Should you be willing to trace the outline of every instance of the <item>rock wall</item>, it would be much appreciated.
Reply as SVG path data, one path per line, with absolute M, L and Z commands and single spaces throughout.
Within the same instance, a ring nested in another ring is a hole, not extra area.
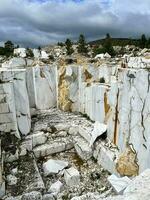
M 40 64 L 36 64 L 32 61 L 14 58 L 12 61 L 5 63 L 1 69 L 0 78 L 1 81 L 0 86 L 0 130 L 4 132 L 13 132 L 18 139 L 20 135 L 27 135 L 30 131 L 31 125 L 30 112 L 30 108 L 43 109 L 47 109 L 58 106 L 63 110 L 73 112 L 80 112 L 92 120 L 107 124 L 107 137 L 112 143 L 118 147 L 120 155 L 119 155 L 117 163 L 115 160 L 117 171 L 122 175 L 135 175 L 142 171 L 150 166 L 149 151 L 150 153 L 150 140 L 149 136 L 150 126 L 150 109 L 149 105 L 150 97 L 150 71 L 149 59 L 141 57 L 132 57 L 124 60 L 123 66 L 117 63 L 103 63 L 97 67 L 91 64 L 85 65 L 72 65 L 62 66 L 58 68 L 54 65 Z M 17 68 L 12 69 L 16 63 Z M 101 160 L 101 156 L 96 156 Z M 98 146 L 96 152 L 99 152 Z M 31 66 L 27 66 L 29 62 Z
M 76 111 L 86 115 L 92 120 L 95 121 L 104 122 L 107 114 L 109 110 L 108 99 L 109 84 L 106 83 L 110 81 L 113 71 L 111 68 L 107 68 L 107 72 L 104 77 L 103 69 L 102 71 L 103 67 L 94 67 L 94 65 L 82 66 L 76 66 L 70 65 L 72 66 L 65 66 L 62 70 L 62 67 L 59 71 L 60 74 L 58 91 L 59 97 L 58 103 L 60 108 L 64 110 L 65 111 L 69 111 L 74 112 Z M 104 66 L 104 69 L 106 69 L 106 66 Z
M 118 147 L 120 154 L 116 168 L 121 175 L 135 175 L 142 171 L 150 166 L 149 154 L 150 150 L 150 140 L 149 136 L 150 128 L 150 109 L 149 105 L 150 99 L 150 84 L 149 59 L 141 57 L 132 57 L 125 60 L 124 65 L 108 66 L 108 68 L 103 64 L 97 68 L 91 65 L 87 66 L 66 66 L 62 76 L 60 76 L 59 86 L 58 90 L 61 97 L 58 102 L 61 109 L 71 111 L 77 111 L 82 113 L 89 117 L 92 120 L 107 124 L 107 135 L 110 141 Z M 69 107 L 63 105 L 68 102 Z
M 0 116 L 0 131 L 5 133 L 9 133 L 10 132 L 16 136 L 18 138 L 20 138 L 20 134 L 25 135 L 29 133 L 31 124 L 30 115 L 29 104 L 27 92 L 26 87 L 26 83 L 25 79 L 26 75 L 26 71 L 23 69 L 16 69 L 12 70 L 3 68 L 2 70 L 1 68 L 0 79 L 1 82 L 0 87 L 0 105 L 1 109 Z
M 48 109 L 52 107 L 56 107 L 57 105 L 57 68 L 56 66 L 52 66 L 46 65 L 42 66 L 36 65 L 36 66 L 29 68 L 27 68 L 27 79 L 26 79 L 30 105 L 31 108 L 42 109 Z
M 150 120 L 150 109 L 149 105 L 150 97 L 150 93 L 149 89 L 150 85 L 150 73 L 148 69 L 129 69 L 131 68 L 124 69 L 120 68 L 118 75 L 118 83 L 112 88 L 111 95 L 115 99 L 112 102 L 112 108 L 113 112 L 110 121 L 112 123 L 108 123 L 109 129 L 109 135 L 113 137 L 113 141 L 119 147 L 120 152 L 124 152 L 130 146 L 131 146 L 137 157 L 137 162 L 139 166 L 139 170 L 140 172 L 149 167 L 150 167 L 149 153 L 150 149 L 150 142 L 149 134 L 150 128 L 149 124 Z

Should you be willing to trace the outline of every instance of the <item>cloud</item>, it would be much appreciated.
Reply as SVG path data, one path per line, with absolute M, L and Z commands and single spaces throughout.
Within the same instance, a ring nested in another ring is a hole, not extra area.
M 72 39 L 76 39 L 80 33 L 84 33 L 88 40 L 95 39 L 102 37 L 108 32 L 114 37 L 135 37 L 139 36 L 143 33 L 150 34 L 150 30 L 148 26 L 150 21 L 150 0 L 132 0 L 134 1 L 128 0 L 124 1 L 118 0 L 52 0 L 0 0 L 0 41 L 12 40 L 13 42 L 21 44 L 25 46 L 32 46 L 45 45 L 50 43 L 54 43 L 58 41 L 62 41 L 68 37 Z

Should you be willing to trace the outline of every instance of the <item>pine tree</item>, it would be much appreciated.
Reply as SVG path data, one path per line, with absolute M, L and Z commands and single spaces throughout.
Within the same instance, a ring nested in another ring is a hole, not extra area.
M 15 50 L 14 49 L 14 45 L 11 41 L 7 41 L 6 43 L 5 41 L 5 49 L 7 49 L 11 51 Z
M 32 49 L 28 48 L 26 50 L 26 56 L 31 58 L 35 56 L 34 55 Z
M 40 47 L 39 45 L 38 50 L 41 51 L 41 46 Z
M 147 43 L 147 40 L 145 34 L 142 34 L 140 41 L 140 46 L 141 48 L 145 48 Z
M 147 41 L 146 46 L 148 48 L 150 48 L 150 37 Z
M 72 47 L 72 43 L 70 39 L 67 39 L 65 43 L 67 52 L 67 55 L 71 55 L 74 51 Z
M 106 36 L 103 46 L 104 51 L 106 54 L 106 52 L 112 56 L 116 55 L 115 54 L 114 47 L 113 49 L 111 38 L 109 33 L 107 33 Z
M 79 37 L 78 44 L 78 53 L 85 54 L 87 54 L 88 50 L 86 45 L 85 38 L 83 34 L 82 33 Z
M 4 54 L 7 56 L 9 56 L 13 54 L 14 49 L 14 45 L 11 41 L 7 41 L 6 43 L 5 41 L 4 48 L 6 53 Z

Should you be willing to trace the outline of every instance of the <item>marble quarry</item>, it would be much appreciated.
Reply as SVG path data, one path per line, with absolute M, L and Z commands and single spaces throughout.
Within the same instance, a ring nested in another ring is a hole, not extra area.
M 6 180 L 4 170 L 5 163 L 12 163 L 21 159 L 24 167 L 29 159 L 36 177 L 36 184 L 33 179 L 33 185 L 26 192 L 27 198 L 19 195 L 11 200 L 32 198 L 30 199 L 42 199 L 40 191 L 45 191 L 45 186 L 43 182 L 50 173 L 57 168 L 55 163 L 61 165 L 60 160 L 55 160 L 51 155 L 63 152 L 75 150 L 81 160 L 88 162 L 92 158 L 96 161 L 95 165 L 99 165 L 113 175 L 110 183 L 114 183 L 113 177 L 133 177 L 145 172 L 146 169 L 150 168 L 150 70 L 150 61 L 149 57 L 134 57 L 126 56 L 119 60 L 110 61 L 111 58 L 105 59 L 97 66 L 91 63 L 83 64 L 71 64 L 59 66 L 57 63 L 53 64 L 40 61 L 39 55 L 48 60 L 47 54 L 43 51 L 41 54 L 36 50 L 33 51 L 37 60 L 27 59 L 24 54 L 24 48 L 14 52 L 21 57 L 15 57 L 6 62 L 2 63 L 0 70 L 0 155 L 0 199 L 5 195 L 5 183 L 15 193 L 11 186 L 16 184 L 15 173 Z M 59 180 L 55 180 L 54 186 L 50 185 L 54 192 L 49 198 L 47 193 L 43 199 L 55 199 L 62 189 L 64 182 L 68 185 L 82 184 L 80 179 L 82 174 L 73 166 L 66 164 L 56 173 L 65 173 L 65 181 Z M 114 197 L 111 199 L 117 200 L 135 198 L 141 198 L 142 192 L 132 194 L 130 184 L 134 184 L 131 179 L 126 186 L 117 190 L 122 192 L 123 196 Z M 103 199 L 103 197 L 90 194 L 84 199 Z M 77 195 L 71 200 L 78 200 L 83 199 Z M 24 159 L 30 151 L 30 155 L 25 161 Z M 56 110 L 62 113 L 56 115 Z M 117 181 L 122 183 L 123 178 Z M 47 163 L 43 158 L 48 158 Z M 41 170 L 44 165 L 44 172 Z M 46 172 L 46 176 L 41 175 Z M 147 195 L 142 200 L 147 199 Z M 32 119 L 36 118 L 34 123 Z M 50 165 L 52 161 L 54 166 Z M 147 184 L 146 181 L 142 184 Z

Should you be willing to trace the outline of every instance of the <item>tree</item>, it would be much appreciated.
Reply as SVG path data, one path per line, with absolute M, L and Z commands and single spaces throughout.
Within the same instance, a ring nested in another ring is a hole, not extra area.
M 85 54 L 87 54 L 88 50 L 86 45 L 85 38 L 83 34 L 82 33 L 79 37 L 78 44 L 78 53 Z
M 34 55 L 32 49 L 28 48 L 26 50 L 26 57 L 30 57 L 30 58 L 34 57 Z
M 72 43 L 70 39 L 67 39 L 65 43 L 67 52 L 67 55 L 71 55 L 74 51 L 72 47 Z
M 146 46 L 148 48 L 150 48 L 150 37 L 147 41 Z
M 65 46 L 64 45 L 64 43 L 60 42 L 58 42 L 57 45 L 61 47 Z
M 111 38 L 109 32 L 108 34 L 107 32 L 106 37 L 104 41 L 103 47 L 104 51 L 105 54 L 106 52 L 112 56 L 115 56 L 115 51 L 112 45 L 112 43 Z
M 147 40 L 145 34 L 142 34 L 140 41 L 140 46 L 141 48 L 145 48 L 147 43 Z
M 13 54 L 14 49 L 14 45 L 11 41 L 7 40 L 9 41 L 5 42 L 4 47 L 6 53 L 4 54 L 7 56 L 9 56 Z
M 38 50 L 41 51 L 41 46 L 40 47 L 39 45 Z
M 11 41 L 7 41 L 7 43 L 6 41 L 4 45 L 5 47 L 4 48 L 10 51 L 13 51 L 14 49 L 14 45 Z

